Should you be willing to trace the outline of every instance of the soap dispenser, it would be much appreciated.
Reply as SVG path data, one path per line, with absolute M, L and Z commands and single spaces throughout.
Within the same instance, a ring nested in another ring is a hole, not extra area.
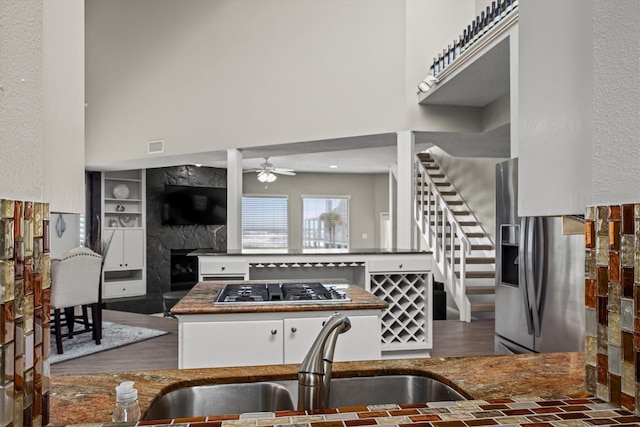
M 134 383 L 133 381 L 125 381 L 116 387 L 116 404 L 112 418 L 113 422 L 124 422 L 137 421 L 141 418 L 141 413 L 138 401 L 138 391 L 133 387 Z

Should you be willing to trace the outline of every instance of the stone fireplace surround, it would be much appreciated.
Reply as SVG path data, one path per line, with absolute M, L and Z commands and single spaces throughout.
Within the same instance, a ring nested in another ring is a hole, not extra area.
M 161 220 L 162 199 L 165 184 L 195 186 L 226 187 L 226 169 L 186 165 L 173 167 L 147 169 L 146 181 L 147 225 L 147 239 L 146 243 L 147 257 L 147 294 L 145 298 L 134 298 L 129 301 L 107 302 L 107 308 L 112 309 L 144 313 L 162 313 L 162 294 L 172 290 L 171 279 L 171 251 L 177 252 L 181 250 L 202 249 L 209 249 L 215 251 L 226 252 L 227 244 L 227 226 L 214 225 L 176 226 L 163 226 Z

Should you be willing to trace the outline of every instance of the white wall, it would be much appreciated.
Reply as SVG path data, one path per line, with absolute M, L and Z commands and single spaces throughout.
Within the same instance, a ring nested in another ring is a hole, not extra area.
M 55 1 L 34 1 L 4 0 L 2 6 L 0 32 L 0 51 L 3 55 L 0 70 L 0 149 L 0 197 L 21 200 L 48 201 L 53 209 L 81 212 L 84 208 L 84 92 L 83 2 L 79 0 Z
M 409 129 L 417 131 L 446 131 L 479 132 L 484 130 L 480 109 L 473 108 L 418 105 L 417 86 L 429 72 L 429 68 L 434 57 L 456 39 L 476 15 L 474 0 L 439 1 L 427 0 L 408 0 L 406 18 L 406 64 L 404 98 L 406 114 L 406 127 L 397 130 Z
M 325 2 L 310 0 L 243 0 L 190 0 L 187 7 L 174 0 L 86 0 L 87 81 L 87 161 L 90 167 L 104 167 L 108 163 L 146 157 L 147 141 L 165 139 L 165 153 L 160 156 L 394 132 L 406 129 L 444 131 L 483 131 L 479 109 L 418 106 L 416 87 L 428 72 L 430 58 L 453 41 L 475 15 L 475 0 L 356 0 Z
M 58 258 L 65 252 L 77 247 L 80 245 L 80 215 L 74 214 L 67 214 L 56 212 L 51 212 L 50 219 L 50 253 L 52 258 Z M 57 235 L 57 224 L 61 215 L 66 226 L 66 228 L 61 237 Z
M 146 157 L 147 141 L 165 139 L 165 154 L 173 154 L 390 132 L 403 128 L 405 49 L 405 2 L 394 0 L 356 0 L 327 2 L 312 0 L 215 0 L 189 0 L 188 5 L 174 0 L 88 0 L 86 4 L 87 82 L 87 163 L 93 164 L 111 160 Z
M 519 123 L 518 127 L 519 187 L 518 207 L 520 216 L 582 214 L 592 200 L 591 171 L 593 145 L 592 140 L 592 104 L 593 100 L 592 55 L 592 39 L 598 39 L 592 33 L 592 0 L 521 0 L 519 7 L 519 82 L 518 95 Z M 611 102 L 623 104 L 617 99 Z M 614 57 L 607 56 L 608 62 Z
M 84 67 L 84 0 L 42 1 L 43 9 L 43 92 L 42 96 L 43 124 L 43 198 L 50 202 L 52 211 L 81 213 L 85 210 L 84 197 L 84 88 L 85 84 Z
M 495 179 L 495 164 L 507 160 L 503 158 L 475 158 L 453 157 L 438 147 L 434 147 L 430 150 L 453 185 L 467 204 L 491 239 L 495 242 L 495 198 L 496 194 Z
M 0 47 L 1 56 L 0 75 L 0 151 L 0 197 L 21 200 L 42 200 L 42 169 L 43 155 L 42 132 L 42 75 L 43 71 L 42 58 L 42 3 L 38 1 L 3 0 L 1 4 Z
M 382 200 L 388 195 L 388 184 L 387 175 L 351 174 L 321 174 L 299 173 L 295 176 L 279 176 L 275 182 L 268 185 L 266 189 L 264 184 L 257 181 L 255 174 L 245 174 L 243 178 L 243 195 L 289 195 L 289 243 L 290 249 L 301 249 L 302 243 L 302 196 L 350 196 L 349 207 L 350 248 L 374 248 L 378 246 L 380 240 L 379 231 L 380 212 L 389 211 L 387 206 Z M 362 238 L 363 233 L 367 234 L 367 239 Z
M 634 29 L 640 21 L 640 3 L 636 0 L 623 0 L 617 1 L 593 0 L 593 186 L 593 196 L 592 205 L 603 205 L 627 203 L 637 203 L 640 199 L 640 122 L 640 35 Z

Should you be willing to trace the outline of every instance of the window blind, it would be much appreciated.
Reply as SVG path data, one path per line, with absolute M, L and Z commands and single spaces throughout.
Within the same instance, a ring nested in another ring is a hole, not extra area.
M 288 198 L 280 196 L 275 197 L 271 196 L 244 196 L 242 199 L 242 245 L 243 249 L 252 250 L 286 250 L 288 247 Z

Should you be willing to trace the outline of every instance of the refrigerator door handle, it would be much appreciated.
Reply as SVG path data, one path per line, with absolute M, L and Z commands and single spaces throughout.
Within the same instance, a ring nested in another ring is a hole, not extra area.
M 535 218 L 535 226 L 533 234 L 535 237 L 535 246 L 534 251 L 535 260 L 534 262 L 536 275 L 535 280 L 535 298 L 533 299 L 534 305 L 532 309 L 534 323 L 534 327 L 536 332 L 536 336 L 540 338 L 541 332 L 541 316 L 543 284 L 544 277 L 543 276 L 546 270 L 544 250 L 546 246 L 543 218 Z
M 529 300 L 531 304 L 531 312 L 533 323 L 533 328 L 536 336 L 540 338 L 540 315 L 539 310 L 540 304 L 540 294 L 542 273 L 544 266 L 541 262 L 541 258 L 538 254 L 539 249 L 543 247 L 538 239 L 539 235 L 538 230 L 541 218 L 529 218 L 529 227 L 527 231 L 527 251 L 528 255 L 527 270 L 527 280 L 529 296 Z
M 520 235 L 519 256 L 518 254 L 519 266 L 518 270 L 519 274 L 519 288 L 523 297 L 525 316 L 527 323 L 527 330 L 531 336 L 534 332 L 531 313 L 531 308 L 529 300 L 529 290 L 527 272 L 529 269 L 529 260 L 527 254 L 527 240 L 528 218 L 525 217 L 521 218 Z

